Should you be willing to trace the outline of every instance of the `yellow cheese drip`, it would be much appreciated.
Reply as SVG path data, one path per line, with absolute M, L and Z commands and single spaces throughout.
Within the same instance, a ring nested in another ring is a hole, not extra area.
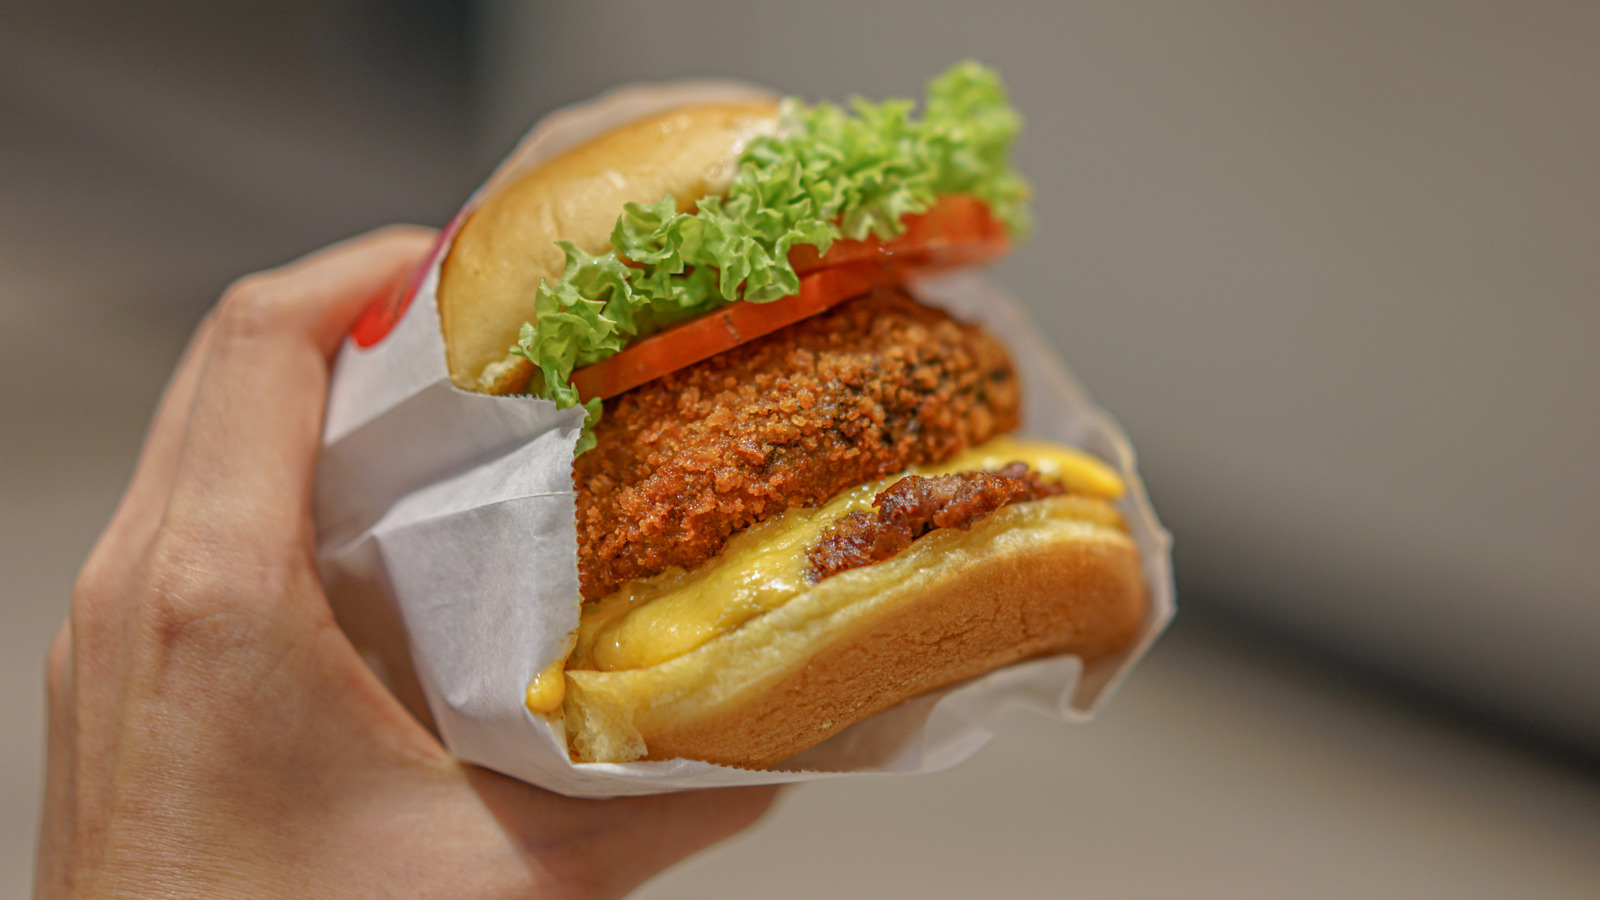
M 537 673 L 529 684 L 526 692 L 525 703 L 528 709 L 535 714 L 549 714 L 560 710 L 564 701 L 565 689 L 564 670 L 566 666 L 566 659 L 561 657 Z
M 907 474 L 933 475 L 996 469 L 1020 460 L 1049 481 L 1060 482 L 1071 492 L 1113 501 L 1125 490 L 1119 475 L 1099 459 L 1077 450 L 1052 443 L 1000 437 L 973 448 L 941 464 L 920 467 L 848 490 L 822 507 L 792 509 L 732 537 L 720 557 L 690 573 L 677 568 L 651 578 L 634 581 L 583 611 L 575 652 L 568 667 L 613 671 L 641 668 L 664 662 L 691 650 L 781 604 L 806 588 L 807 551 L 831 523 L 855 510 L 870 510 L 872 498 Z

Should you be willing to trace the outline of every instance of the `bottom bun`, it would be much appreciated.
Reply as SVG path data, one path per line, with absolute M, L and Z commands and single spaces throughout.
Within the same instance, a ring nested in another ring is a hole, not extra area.
M 832 576 L 730 632 L 670 660 L 649 667 L 622 671 L 568 670 L 564 712 L 572 756 L 578 762 L 617 762 L 681 757 L 746 768 L 766 768 L 811 747 L 858 721 L 910 698 L 1021 660 L 1057 653 L 1074 653 L 1088 661 L 1123 649 L 1138 632 L 1147 602 L 1136 551 L 1116 512 L 1103 501 L 1068 495 L 1006 506 L 967 531 L 939 528 L 889 560 Z

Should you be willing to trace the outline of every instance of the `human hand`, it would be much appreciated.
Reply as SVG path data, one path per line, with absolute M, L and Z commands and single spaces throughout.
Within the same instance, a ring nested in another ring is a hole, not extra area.
M 160 403 L 129 489 L 79 577 L 69 616 L 50 651 L 48 760 L 35 889 L 41 898 L 106 896 L 617 897 L 671 863 L 752 823 L 771 802 L 773 788 L 750 788 L 599 801 L 569 799 L 457 761 L 371 674 L 336 623 L 315 570 L 310 499 L 331 355 L 366 302 L 395 286 L 418 264 L 432 237 L 422 229 L 393 228 L 364 236 L 235 284 L 198 329 Z

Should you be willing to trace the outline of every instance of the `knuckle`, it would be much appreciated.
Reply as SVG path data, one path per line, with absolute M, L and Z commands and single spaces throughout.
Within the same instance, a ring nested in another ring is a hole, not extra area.
M 74 588 L 71 613 L 45 658 L 47 696 L 61 699 L 74 683 L 74 671 L 126 665 L 128 660 L 143 660 L 158 677 L 193 687 L 215 681 L 218 659 L 244 659 L 289 615 L 304 613 L 306 589 L 315 585 L 316 574 L 310 558 L 290 547 L 274 548 L 242 539 L 236 530 L 210 527 L 196 519 L 173 517 L 161 522 L 152 536 L 137 547 L 110 552 L 98 550 L 86 562 Z
M 288 561 L 264 557 L 195 533 L 165 527 L 153 543 L 148 563 L 147 585 L 138 611 L 141 622 L 160 644 L 169 648 L 188 643 L 214 644 L 219 640 L 232 642 L 241 621 L 250 619 L 246 612 L 259 604 L 256 598 L 282 595 L 289 579 Z
M 291 310 L 281 276 L 274 272 L 263 272 L 245 276 L 232 283 L 225 291 L 218 305 L 216 316 L 216 325 L 220 333 L 236 337 L 251 337 L 275 332 L 282 329 L 289 321 Z
M 160 662 L 159 668 L 164 671 L 174 671 L 183 667 L 173 665 L 186 661 L 215 659 L 226 654 L 228 650 L 244 643 L 248 632 L 249 618 L 240 614 L 236 608 L 212 603 L 204 596 L 166 591 L 153 591 L 132 617 L 133 632 L 140 640 L 140 657 Z
M 198 646 L 215 647 L 227 617 L 220 615 L 231 606 L 226 580 L 218 575 L 205 547 L 163 532 L 154 537 L 136 558 L 118 562 L 94 553 L 81 573 L 74 591 L 69 624 L 86 664 L 93 668 L 116 667 L 129 651 L 138 657 L 170 660 L 181 650 Z M 58 696 L 59 687 L 70 683 L 74 649 L 59 634 L 49 653 L 46 675 L 51 697 Z
M 160 592 L 153 594 L 140 608 L 136 617 L 139 633 L 149 641 L 145 647 L 156 651 L 153 657 L 168 663 L 183 659 L 189 654 L 203 658 L 214 658 L 221 655 L 229 648 L 241 644 L 248 621 L 226 607 L 214 605 L 192 596 Z
M 108 611 L 118 604 L 127 587 L 119 568 L 102 548 L 97 547 L 88 557 L 79 572 L 72 591 L 71 602 L 72 618 L 85 621 L 95 621 L 105 617 Z
M 149 587 L 152 594 L 222 605 L 230 603 L 237 590 L 238 579 L 231 573 L 239 567 L 242 553 L 227 542 L 209 535 L 205 529 L 191 527 L 188 523 L 178 524 L 166 523 L 153 541 L 148 560 Z

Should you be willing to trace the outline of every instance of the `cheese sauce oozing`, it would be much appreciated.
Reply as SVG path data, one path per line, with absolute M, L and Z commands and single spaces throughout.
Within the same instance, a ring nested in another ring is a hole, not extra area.
M 1120 477 L 1105 463 L 1081 451 L 1047 442 L 1004 437 L 993 439 L 940 464 L 920 467 L 846 491 L 822 507 L 796 508 L 733 537 L 720 557 L 692 572 L 673 570 L 652 578 L 634 581 L 583 611 L 576 649 L 567 667 L 606 670 L 627 670 L 655 665 L 688 652 L 784 602 L 809 587 L 807 551 L 831 523 L 853 511 L 871 509 L 872 498 L 907 474 L 935 475 L 1000 468 L 1020 460 L 1049 481 L 1061 482 L 1069 492 L 1112 501 L 1125 491 Z
M 534 676 L 526 691 L 525 702 L 528 709 L 537 714 L 546 714 L 553 713 L 561 708 L 565 698 L 565 673 L 566 659 L 557 659 Z

